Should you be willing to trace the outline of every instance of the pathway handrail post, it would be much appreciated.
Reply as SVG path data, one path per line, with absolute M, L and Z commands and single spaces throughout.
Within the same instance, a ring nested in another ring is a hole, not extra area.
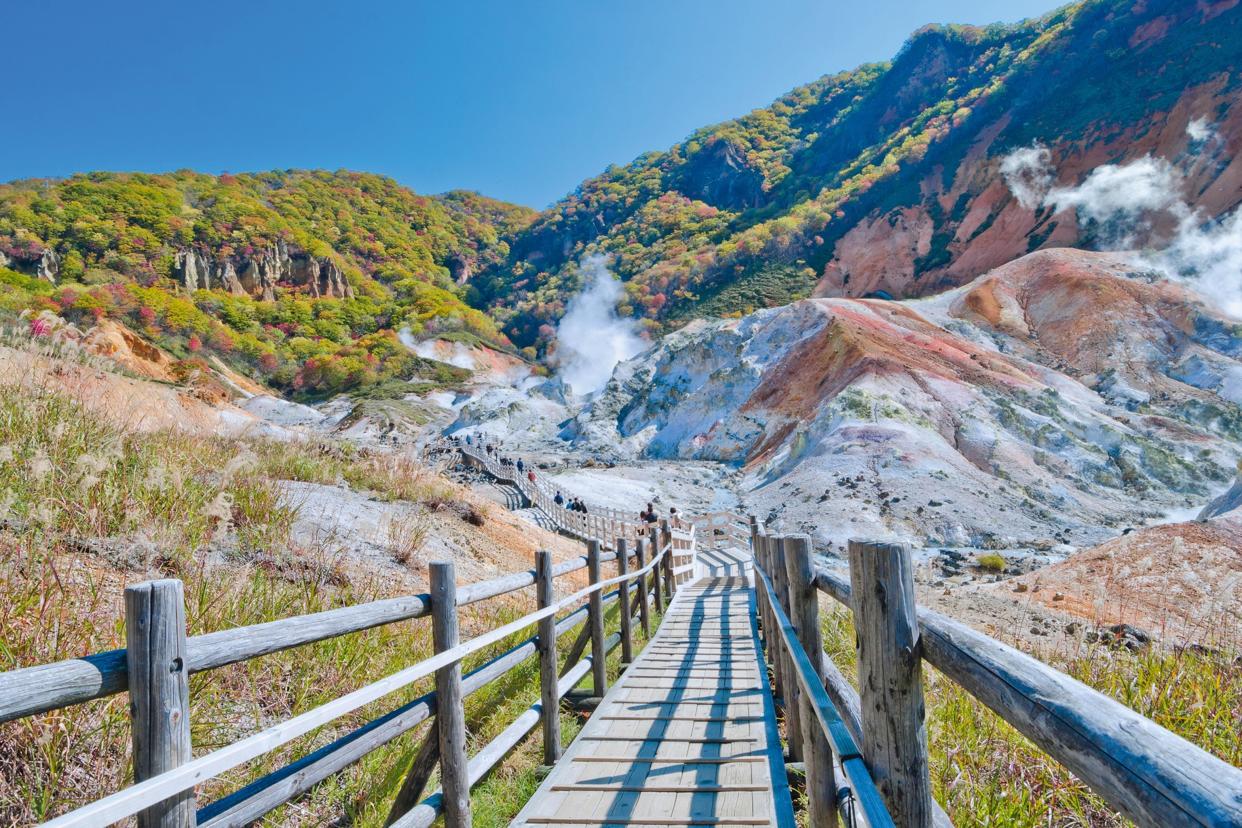
M 913 828 L 931 828 L 935 811 L 931 794 L 921 672 L 922 651 L 913 582 L 913 563 L 908 544 L 849 540 L 849 562 L 858 654 L 858 674 L 863 722 L 863 751 L 866 762 L 896 824 Z
M 803 694 L 793 666 L 793 655 L 783 646 L 779 651 L 784 679 L 783 696 L 785 703 L 785 714 L 788 725 L 787 736 L 790 756 L 793 761 L 802 761 L 801 701 Z M 775 585 L 777 592 L 777 599 L 786 615 L 792 618 L 789 584 L 786 561 L 786 536 L 778 535 L 773 538 L 772 568 L 768 572 Z
M 466 748 L 465 720 L 460 660 L 435 671 L 435 685 L 437 696 L 437 721 L 445 824 L 451 828 L 471 828 L 470 784 Z M 450 650 L 459 645 L 459 627 L 456 598 L 455 565 L 451 562 L 431 562 L 429 569 L 432 610 L 433 644 L 436 654 Z
M 661 519 L 660 524 L 660 548 L 668 551 L 661 564 L 664 570 L 663 576 L 666 601 L 671 602 L 676 586 L 673 573 L 675 552 L 673 545 L 673 539 L 668 519 Z
M 761 631 L 761 644 L 766 654 L 770 653 L 772 632 L 767 616 L 765 591 L 756 589 L 757 607 Z M 766 570 L 763 559 L 763 551 L 761 547 L 761 536 L 757 520 L 754 515 L 749 515 L 750 541 L 751 553 L 756 565 Z
M 559 708 L 557 643 L 555 616 L 549 616 L 538 621 L 538 643 L 544 764 L 549 766 L 558 761 L 562 753 Z M 542 609 L 555 603 L 552 554 L 547 550 L 541 549 L 536 552 L 536 587 L 538 607 Z
M 619 587 L 620 625 L 622 660 L 626 666 L 634 660 L 631 621 L 630 583 L 628 579 L 622 581 Z M 614 541 L 616 546 L 618 575 L 623 576 L 628 573 L 628 550 L 627 541 L 621 537 L 616 537 Z
M 592 673 L 595 695 L 601 697 L 607 692 L 606 650 L 601 590 L 595 590 L 589 597 L 589 625 L 591 639 Z M 602 580 L 600 555 L 602 546 L 598 540 L 592 538 L 588 543 L 588 565 L 589 583 L 596 584 Z
M 651 571 L 655 609 L 658 614 L 663 614 L 665 605 L 664 596 L 664 589 L 662 584 L 663 576 L 663 563 L 653 566 Z M 660 555 L 661 549 L 659 537 L 655 525 L 648 522 L 648 533 L 651 550 L 651 559 L 654 560 Z
M 185 610 L 182 581 L 172 579 L 162 579 L 127 586 L 124 593 L 126 625 L 127 664 L 135 782 L 142 782 L 192 760 Z M 191 787 L 138 813 L 138 828 L 193 828 L 196 824 L 196 798 Z
M 806 653 L 811 656 L 820 682 L 824 684 L 823 649 L 818 594 L 815 584 L 815 572 L 811 557 L 811 541 L 807 535 L 791 535 L 785 539 L 785 559 L 790 601 L 790 615 L 797 637 Z M 836 800 L 837 796 L 831 749 L 826 736 L 817 720 L 809 697 L 804 696 L 799 710 L 804 761 L 806 766 L 806 789 L 810 825 L 830 828 L 837 825 Z
M 645 639 L 650 639 L 650 622 L 648 584 L 647 575 L 642 574 L 637 577 L 640 624 Z M 646 545 L 643 538 L 639 537 L 635 540 L 636 552 L 636 567 L 641 571 L 646 565 L 647 558 Z

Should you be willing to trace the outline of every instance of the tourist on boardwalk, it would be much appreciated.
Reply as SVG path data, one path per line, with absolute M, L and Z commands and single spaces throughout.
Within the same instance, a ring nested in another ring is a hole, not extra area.
M 648 528 L 647 533 L 654 537 L 655 531 L 655 524 L 659 521 L 654 509 L 653 504 L 649 502 L 646 506 L 646 510 L 640 514 L 640 519 L 646 523 Z
M 531 469 L 527 474 L 528 479 L 531 483 L 535 483 L 536 477 L 535 472 Z
M 558 491 L 555 492 L 554 503 L 558 506 L 564 506 L 565 501 L 563 495 Z

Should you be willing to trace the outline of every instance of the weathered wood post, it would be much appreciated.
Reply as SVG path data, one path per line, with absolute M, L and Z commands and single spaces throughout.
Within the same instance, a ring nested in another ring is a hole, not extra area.
M 767 657 L 772 669 L 774 687 L 776 694 L 783 697 L 783 682 L 781 672 L 781 660 L 779 656 L 781 649 L 781 642 L 779 632 L 775 627 L 771 604 L 773 595 L 767 594 L 767 590 L 763 590 L 764 594 L 761 610 L 761 623 L 764 629 L 764 640 L 767 650 Z M 772 574 L 770 549 L 772 538 L 764 532 L 756 536 L 756 558 L 760 567 L 772 582 L 773 594 L 775 590 L 775 580 Z
M 591 635 L 592 671 L 595 695 L 601 697 L 606 693 L 607 688 L 606 651 L 605 647 L 604 620 L 601 591 L 597 590 L 589 596 L 589 622 Z M 601 582 L 601 546 L 599 540 L 591 539 L 588 543 L 588 568 L 589 582 L 593 585 Z
M 538 621 L 538 643 L 544 764 L 549 766 L 558 761 L 562 753 L 559 708 L 556 620 L 554 616 L 549 616 Z M 536 589 L 538 606 L 541 610 L 555 603 L 552 556 L 549 551 L 540 549 L 536 553 Z
M 862 712 L 864 758 L 896 824 L 913 828 L 929 828 L 933 823 L 934 804 L 931 796 L 921 674 L 921 652 L 910 550 L 907 544 L 849 541 L 850 573 L 858 652 L 858 674 Z
M 646 574 L 638 575 L 638 592 L 640 623 L 645 639 L 650 637 L 650 626 L 648 594 L 648 579 Z M 647 561 L 646 545 L 641 537 L 636 540 L 636 568 L 641 571 L 646 565 Z
M 668 553 L 663 562 L 664 578 L 665 600 L 671 602 L 676 586 L 673 573 L 675 556 L 675 552 L 671 530 L 668 519 L 661 519 L 660 524 L 660 544 L 662 548 L 668 548 Z
M 652 567 L 652 580 L 655 610 L 662 615 L 664 611 L 664 597 L 662 581 L 663 560 Z M 651 560 L 656 560 L 662 551 L 658 534 L 653 524 L 647 524 L 651 549 Z
M 186 624 L 182 582 L 174 579 L 162 579 L 129 586 L 125 590 L 127 664 L 135 782 L 141 782 L 192 760 L 188 675 L 186 656 Z M 188 828 L 196 825 L 196 802 L 194 790 L 190 788 L 140 812 L 138 818 L 139 828 Z
M 756 588 L 756 600 L 761 632 L 761 644 L 765 653 L 770 653 L 771 639 L 771 630 L 767 615 L 767 601 L 766 590 Z M 762 538 L 756 517 L 750 514 L 749 518 L 750 530 L 750 547 L 754 566 L 766 571 L 766 567 L 763 561 Z M 756 577 L 756 585 L 758 588 L 758 581 Z
M 445 823 L 452 828 L 469 828 L 471 820 L 470 790 L 460 660 L 435 672 L 435 685 L 437 696 L 437 722 Z M 434 650 L 439 653 L 454 649 L 459 644 L 459 629 L 456 598 L 455 568 L 453 562 L 432 562 L 429 567 Z
M 784 710 L 787 723 L 787 735 L 790 757 L 795 761 L 802 761 L 801 699 L 803 694 L 793 666 L 792 654 L 783 646 L 780 651 L 782 664 Z M 785 545 L 786 537 L 782 535 L 774 538 L 771 576 L 776 585 L 778 601 L 786 616 L 791 617 L 791 608 L 787 570 Z
M 790 601 L 790 616 L 800 643 L 815 667 L 818 680 L 824 684 L 823 652 L 818 593 L 814 583 L 815 576 L 810 539 L 807 535 L 791 535 L 785 539 L 785 558 Z M 803 758 L 806 766 L 806 791 L 810 826 L 837 826 L 836 790 L 830 745 L 819 723 L 808 697 L 804 696 L 799 714 L 802 731 Z
M 628 666 L 633 660 L 633 651 L 631 619 L 630 582 L 627 578 L 621 582 L 619 587 L 620 625 L 622 656 L 623 663 Z M 628 550 L 627 541 L 623 538 L 617 537 L 616 540 L 618 576 L 625 576 L 628 572 Z

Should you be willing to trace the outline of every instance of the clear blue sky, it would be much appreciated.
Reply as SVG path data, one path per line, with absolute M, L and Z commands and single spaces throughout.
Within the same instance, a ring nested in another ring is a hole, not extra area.
M 4 125 L 0 129 L 0 181 L 97 169 L 163 171 L 186 167 L 211 172 L 297 167 L 346 168 L 384 173 L 426 194 L 461 187 L 542 208 L 606 166 L 676 143 L 697 127 L 743 114 L 820 75 L 892 56 L 911 31 L 928 22 L 984 23 L 1038 15 L 1058 5 L 1057 0 L 546 0 L 353 0 L 162 2 L 32 0 L 8 4 L 4 12 Z

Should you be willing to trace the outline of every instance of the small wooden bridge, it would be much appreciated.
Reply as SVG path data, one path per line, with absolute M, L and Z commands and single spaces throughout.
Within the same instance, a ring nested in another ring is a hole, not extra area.
M 166 579 L 126 588 L 126 648 L 0 673 L 0 723 L 126 692 L 131 702 L 135 784 L 43 824 L 57 828 L 105 826 L 136 817 L 139 827 L 247 826 L 433 717 L 390 809 L 390 826 L 471 825 L 471 790 L 536 729 L 541 729 L 544 762 L 552 769 L 515 821 L 519 825 L 608 826 L 795 825 L 790 770 L 801 780 L 807 825 L 920 828 L 952 825 L 931 794 L 921 677 L 924 661 L 957 683 L 1067 767 L 1117 810 L 1141 826 L 1242 826 L 1242 772 L 1116 702 L 1033 658 L 915 603 L 910 550 L 902 544 L 851 542 L 848 577 L 818 566 L 805 535 L 770 535 L 754 520 L 723 513 L 652 527 L 621 511 L 584 515 L 557 508 L 543 487 L 469 451 L 462 459 L 510 480 L 563 531 L 586 541 L 586 555 L 556 564 L 541 551 L 532 570 L 458 586 L 451 562 L 432 564 L 429 592 L 188 637 L 180 582 Z M 189 675 L 334 637 L 430 616 L 435 655 L 224 747 L 195 756 L 190 737 Z M 212 803 L 199 804 L 197 786 L 371 704 L 432 678 L 435 687 Z M 467 753 L 464 699 L 534 660 L 538 662 L 540 699 L 472 756 Z M 820 598 L 837 600 L 853 611 L 858 646 L 858 687 L 827 658 L 820 639 Z M 534 587 L 538 610 L 467 641 L 459 640 L 458 609 Z M 559 727 L 562 701 L 590 676 L 595 713 L 566 750 Z M 624 671 L 610 690 L 606 659 L 619 646 Z M 557 589 L 557 580 L 585 570 L 588 586 Z M 635 628 L 657 631 L 641 654 L 635 651 Z M 476 653 L 491 656 L 463 675 L 463 660 Z M 574 643 L 562 652 L 558 639 L 578 628 Z M 607 609 L 616 606 L 616 631 L 608 635 Z

